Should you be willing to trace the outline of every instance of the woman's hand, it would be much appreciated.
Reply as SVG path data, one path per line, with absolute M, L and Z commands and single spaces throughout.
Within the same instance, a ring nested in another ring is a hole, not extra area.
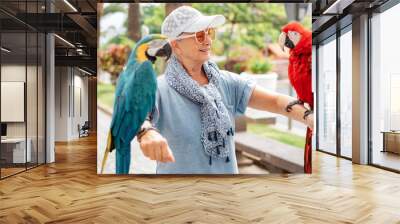
M 155 160 L 161 162 L 175 162 L 175 159 L 168 145 L 167 141 L 161 134 L 154 130 L 149 130 L 141 136 L 140 141 L 140 146 L 142 151 L 145 156 L 152 160 Z
M 307 117 L 306 115 L 305 121 L 306 125 L 312 130 L 314 130 L 314 113 L 309 114 Z

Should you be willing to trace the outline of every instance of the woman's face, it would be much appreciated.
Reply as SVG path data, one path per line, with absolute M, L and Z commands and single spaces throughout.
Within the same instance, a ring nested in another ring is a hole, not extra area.
M 194 62 L 195 63 L 201 63 L 201 64 L 210 59 L 210 54 L 212 41 L 211 39 L 207 34 L 206 37 L 202 43 L 200 43 L 196 40 L 195 36 L 193 36 L 186 38 L 180 39 L 175 41 L 174 40 L 175 44 L 172 44 L 172 49 L 177 56 L 184 58 L 188 60 L 188 59 Z M 195 33 L 183 33 L 178 37 L 184 37 L 189 35 L 193 35 Z

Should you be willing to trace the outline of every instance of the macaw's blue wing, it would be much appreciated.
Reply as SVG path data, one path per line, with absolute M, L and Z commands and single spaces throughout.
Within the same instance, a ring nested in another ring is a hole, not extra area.
M 109 153 L 113 151 L 115 147 L 114 135 L 112 135 L 114 125 L 116 120 L 120 120 L 123 112 L 120 108 L 124 108 L 124 103 L 122 103 L 121 96 L 126 83 L 129 76 L 134 75 L 136 68 L 141 64 L 137 62 L 136 58 L 136 54 L 134 50 L 132 50 L 127 63 L 122 73 L 119 75 L 118 80 L 116 85 L 114 102 L 112 118 L 110 128 L 107 139 L 107 143 L 102 163 L 101 169 L 101 173 L 103 173 L 104 169 Z
M 157 85 L 155 72 L 150 61 L 146 61 L 141 64 L 138 64 L 133 74 L 129 75 L 126 80 L 120 96 L 115 100 L 117 100 L 116 104 L 118 113 L 114 118 L 113 124 L 111 130 L 117 152 L 116 155 L 116 170 L 117 174 L 121 173 L 126 175 L 129 171 L 130 159 L 130 144 L 140 129 L 148 114 L 154 108 Z
M 109 153 L 115 148 L 116 150 L 116 173 L 128 173 L 130 162 L 130 143 L 139 130 L 147 115 L 153 108 L 155 103 L 156 85 L 156 76 L 150 60 L 158 56 L 168 56 L 172 53 L 170 47 L 166 40 L 168 37 L 158 34 L 152 34 L 144 37 L 137 43 L 135 48 L 131 53 L 126 66 L 119 78 L 116 86 L 114 107 L 111 125 L 108 135 L 107 143 L 102 164 L 101 172 L 102 174 Z M 165 43 L 161 42 L 149 46 L 149 42 L 157 39 L 165 40 Z
M 140 63 L 138 63 L 136 59 L 136 55 L 134 51 L 132 51 L 129 57 L 128 62 L 128 63 L 123 71 L 118 78 L 118 79 L 115 91 L 115 99 L 114 104 L 113 115 L 111 124 L 111 128 L 114 124 L 115 120 L 115 116 L 118 116 L 119 106 L 121 106 L 122 105 L 118 104 L 118 100 L 117 100 L 121 95 L 126 83 L 126 81 L 129 76 L 134 74 L 137 67 Z

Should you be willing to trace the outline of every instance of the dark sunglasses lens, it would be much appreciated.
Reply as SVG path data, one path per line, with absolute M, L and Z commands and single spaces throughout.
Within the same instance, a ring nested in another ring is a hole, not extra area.
M 200 32 L 196 32 L 196 39 L 199 41 L 197 42 L 203 43 L 205 40 L 205 31 L 198 31 Z
M 202 31 L 196 32 L 196 38 L 199 43 L 203 43 L 206 39 L 206 33 L 207 31 L 207 36 L 211 37 L 209 38 L 213 40 L 215 39 L 215 29 L 211 28 L 206 31 Z

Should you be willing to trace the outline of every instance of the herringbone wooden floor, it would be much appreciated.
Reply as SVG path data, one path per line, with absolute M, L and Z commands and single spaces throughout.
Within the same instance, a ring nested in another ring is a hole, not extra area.
M 168 176 L 163 177 L 147 176 L 97 176 L 96 171 L 96 146 L 95 137 L 91 137 L 67 144 L 58 144 L 56 148 L 56 163 L 40 167 L 4 180 L 0 181 L 0 223 L 172 223 L 381 223 L 400 223 L 400 175 L 368 166 L 352 165 L 350 161 L 340 159 L 321 153 L 314 153 L 314 175 L 304 175 L 222 176 L 188 176 L 184 177 Z

